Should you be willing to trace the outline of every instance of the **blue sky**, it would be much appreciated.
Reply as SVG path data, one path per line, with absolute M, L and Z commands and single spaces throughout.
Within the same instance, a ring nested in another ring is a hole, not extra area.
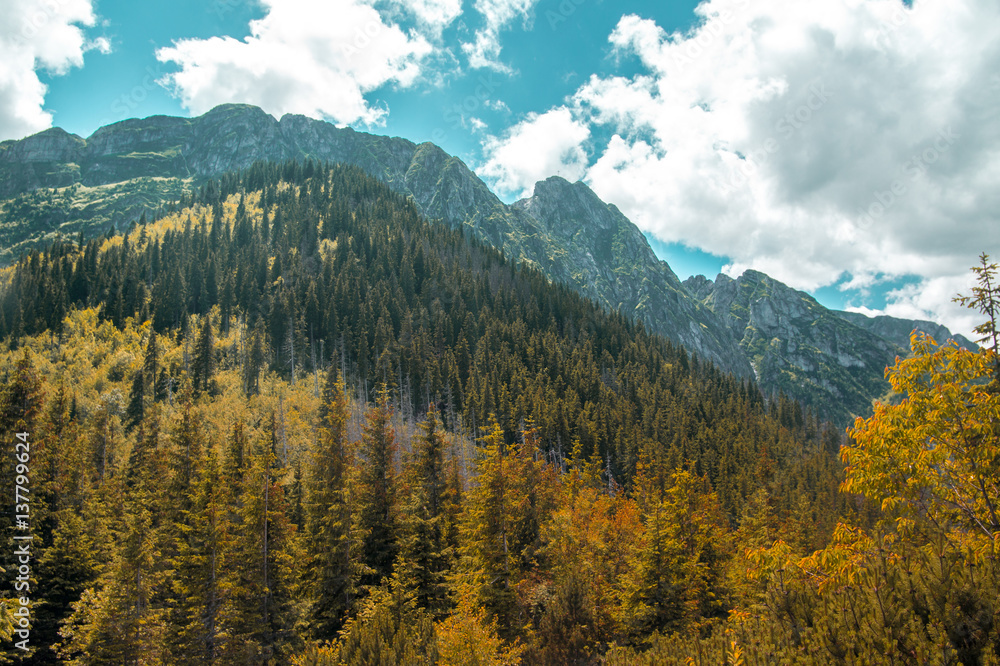
M 949 300 L 971 284 L 968 269 L 981 251 L 999 252 L 1000 149 L 1000 9 L 993 0 L 804 0 L 673 2 L 642 0 L 161 0 L 38 0 L 11 4 L 0 42 L 13 55 L 0 65 L 0 138 L 19 138 L 54 124 L 85 137 L 107 122 L 156 114 L 197 115 L 222 102 L 256 103 L 277 117 L 291 111 L 372 132 L 434 141 L 469 164 L 507 202 L 530 194 L 534 182 L 553 174 L 584 181 L 636 223 L 679 276 L 759 269 L 836 307 L 935 319 L 966 333 L 976 321 Z

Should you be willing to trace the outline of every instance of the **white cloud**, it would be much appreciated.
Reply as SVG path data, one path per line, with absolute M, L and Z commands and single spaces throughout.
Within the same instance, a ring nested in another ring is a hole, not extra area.
M 0 25 L 0 139 L 19 138 L 51 127 L 52 115 L 43 108 L 47 87 L 38 79 L 37 70 L 44 69 L 55 75 L 65 74 L 70 68 L 82 66 L 85 52 L 93 47 L 107 53 L 111 46 L 102 38 L 89 43 L 81 27 L 94 26 L 95 18 L 91 0 L 50 0 L 46 1 L 0 0 L 0 16 L 4 17 Z
M 985 320 L 985 316 L 952 301 L 957 294 L 971 295 L 975 278 L 970 274 L 924 280 L 919 284 L 912 284 L 890 291 L 887 295 L 887 303 L 884 308 L 875 309 L 864 306 L 848 306 L 847 311 L 862 313 L 869 317 L 887 315 L 899 318 L 945 322 L 953 333 L 961 333 L 974 342 L 980 338 L 978 334 L 973 333 L 973 329 Z M 945 340 L 937 340 L 939 344 Z
M 511 112 L 507 104 L 501 100 L 487 100 L 483 105 L 492 110 L 503 113 L 508 114 Z
M 875 275 L 918 275 L 924 282 L 894 296 L 894 311 L 931 314 L 950 326 L 967 326 L 942 285 L 959 284 L 980 252 L 1000 253 L 1000 189 L 1000 83 L 1000 6 L 993 0 L 915 0 L 911 9 L 898 0 L 710 0 L 697 7 L 702 23 L 685 34 L 668 34 L 652 21 L 634 16 L 623 16 L 609 39 L 615 53 L 639 58 L 642 72 L 634 76 L 592 76 L 561 109 L 612 135 L 585 177 L 603 199 L 618 205 L 637 225 L 666 242 L 678 242 L 733 259 L 729 274 L 753 267 L 802 290 L 832 284 L 848 272 L 855 286 L 871 283 Z
M 439 37 L 442 30 L 453 22 L 462 12 L 462 0 L 391 0 L 395 4 L 407 12 L 412 14 L 423 27 L 428 28 Z
M 331 119 L 341 124 L 359 121 L 371 124 L 379 122 L 387 110 L 370 105 L 364 95 L 385 85 L 411 86 L 421 73 L 422 65 L 432 54 L 431 38 L 417 31 L 404 32 L 397 24 L 387 23 L 375 8 L 361 0 L 261 0 L 268 14 L 250 24 L 250 36 L 241 41 L 228 37 L 181 40 L 156 52 L 159 60 L 178 64 L 181 70 L 167 76 L 185 107 L 198 115 L 223 102 L 254 103 L 275 116 L 292 113 Z M 428 0 L 405 5 L 436 29 L 454 18 L 454 2 Z
M 474 7 L 484 20 L 484 26 L 476 31 L 473 43 L 462 43 L 462 48 L 468 57 L 470 66 L 474 68 L 489 68 L 501 72 L 511 72 L 510 67 L 500 61 L 500 53 L 502 49 L 499 36 L 502 29 L 518 18 L 527 23 L 531 17 L 531 11 L 538 0 L 476 0 Z
M 533 114 L 508 130 L 502 138 L 490 137 L 484 142 L 484 152 L 491 157 L 476 171 L 479 175 L 490 180 L 498 191 L 523 197 L 530 196 L 534 183 L 557 174 L 571 181 L 580 180 L 586 171 L 587 155 L 583 145 L 590 138 L 590 131 L 585 125 L 574 118 L 568 109 L 559 108 L 540 115 Z

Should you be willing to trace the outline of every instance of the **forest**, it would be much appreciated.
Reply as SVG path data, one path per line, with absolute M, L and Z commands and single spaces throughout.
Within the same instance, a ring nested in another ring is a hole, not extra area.
M 794 664 L 1000 664 L 1000 366 L 997 359 L 997 267 L 984 254 L 967 305 L 984 314 L 977 352 L 915 335 L 912 354 L 886 370 L 896 397 L 844 432 L 783 395 L 763 395 L 752 382 L 735 379 L 616 312 L 607 311 L 461 232 L 422 219 L 410 201 L 352 166 L 267 162 L 211 182 L 118 235 L 56 243 L 0 272 L 0 493 L 0 565 L 4 572 L 0 660 L 26 664 Z

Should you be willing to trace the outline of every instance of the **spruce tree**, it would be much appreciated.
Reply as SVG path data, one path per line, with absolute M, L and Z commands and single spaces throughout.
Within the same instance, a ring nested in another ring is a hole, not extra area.
M 508 631 L 515 625 L 514 619 L 517 612 L 516 588 L 517 556 L 512 544 L 515 519 L 513 506 L 511 468 L 505 449 L 504 432 L 491 414 L 482 443 L 475 487 L 468 493 L 462 525 L 463 557 L 460 591 L 472 594 L 497 620 L 501 629 Z
M 163 578 L 158 565 L 159 558 L 153 515 L 148 509 L 151 497 L 144 484 L 133 491 L 124 504 L 124 527 L 118 538 L 118 552 L 98 583 L 85 591 L 62 632 L 65 640 L 61 655 L 64 659 L 75 658 L 75 663 L 109 665 L 154 663 L 158 661 L 163 649 L 163 625 L 162 610 L 151 603 Z
M 326 419 L 321 428 L 313 456 L 312 474 L 308 486 L 308 546 L 311 595 L 310 623 L 314 637 L 323 640 L 333 639 L 341 628 L 354 603 L 360 570 L 360 540 L 353 527 L 354 503 L 351 490 L 355 483 L 352 473 L 352 453 L 347 431 L 348 411 L 343 378 L 336 378 L 330 397 Z
M 232 501 L 230 485 L 226 481 L 217 453 L 209 451 L 202 470 L 190 490 L 190 505 L 177 522 L 175 552 L 173 557 L 170 596 L 171 619 L 167 641 L 173 663 L 186 664 L 217 663 L 222 652 L 225 624 L 222 610 L 229 594 L 225 576 L 234 545 L 229 509 Z
M 360 527 L 364 535 L 363 557 L 365 565 L 371 570 L 362 578 L 366 585 L 378 585 L 382 579 L 391 575 L 397 551 L 397 526 L 396 475 L 394 468 L 396 449 L 395 433 L 391 424 L 392 412 L 388 391 L 383 384 L 379 389 L 376 404 L 368 410 L 362 436 L 361 451 L 362 458 L 360 484 Z
M 219 634 L 224 638 L 218 647 L 223 663 L 267 663 L 271 660 L 281 663 L 283 653 L 296 636 L 292 629 L 296 620 L 292 594 L 296 586 L 298 554 L 293 543 L 293 534 L 288 520 L 284 489 L 275 475 L 275 457 L 269 441 L 263 441 L 260 452 L 250 457 L 244 472 L 236 515 L 235 535 L 226 586 L 229 591 L 221 613 L 225 623 Z
M 143 419 L 145 415 L 145 386 L 143 369 L 138 369 L 133 374 L 127 407 L 125 413 L 127 426 L 130 430 L 135 428 Z
M 206 313 L 202 318 L 201 326 L 195 344 L 195 352 L 192 367 L 192 383 L 196 393 L 211 390 L 215 368 L 214 355 L 214 339 L 210 316 Z
M 420 425 L 421 432 L 412 455 L 406 467 L 406 480 L 410 493 L 402 508 L 399 570 L 401 580 L 415 592 L 418 605 L 441 617 L 448 608 L 446 577 L 451 567 L 452 553 L 447 542 L 447 472 L 444 456 L 445 441 L 436 409 L 432 406 L 425 419 Z

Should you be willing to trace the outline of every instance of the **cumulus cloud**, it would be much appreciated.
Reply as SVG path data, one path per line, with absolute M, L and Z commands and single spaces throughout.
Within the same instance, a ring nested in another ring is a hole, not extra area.
M 640 73 L 630 76 L 593 76 L 561 107 L 612 138 L 598 150 L 585 178 L 601 197 L 616 204 L 642 228 L 665 242 L 678 242 L 733 259 L 726 271 L 734 275 L 751 266 L 802 290 L 836 283 L 847 273 L 854 286 L 871 282 L 876 275 L 917 275 L 922 282 L 892 295 L 894 312 L 937 317 L 949 325 L 967 326 L 951 305 L 949 288 L 960 283 L 980 251 L 1000 252 L 1000 188 L 1000 113 L 1000 6 L 993 0 L 915 0 L 910 7 L 899 0 L 710 0 L 698 6 L 699 25 L 685 33 L 668 33 L 650 19 L 624 15 L 610 36 L 611 49 L 622 58 L 638 59 Z
M 508 25 L 518 19 L 530 21 L 531 11 L 538 0 L 475 0 L 474 9 L 483 16 L 484 26 L 475 32 L 474 41 L 461 45 L 468 58 L 470 66 L 474 68 L 488 68 L 501 72 L 511 72 L 510 67 L 500 61 L 502 46 L 500 42 L 500 32 Z
M 90 0 L 54 0 L 42 1 L 0 0 L 0 13 L 4 18 L 0 25 L 0 139 L 19 138 L 49 128 L 52 123 L 52 115 L 43 108 L 47 87 L 38 79 L 37 70 L 44 69 L 55 75 L 65 74 L 70 68 L 82 66 L 85 52 L 93 48 L 106 52 L 111 48 L 105 39 L 88 41 L 82 28 L 95 25 L 95 14 Z
M 441 31 L 461 15 L 462 11 L 462 0 L 393 0 L 394 4 L 405 13 L 410 13 L 415 17 L 422 27 L 426 28 L 439 37 Z
M 484 151 L 491 157 L 476 171 L 482 176 L 490 180 L 501 193 L 517 195 L 521 197 L 529 196 L 535 183 L 556 174 L 572 181 L 579 180 L 586 172 L 588 158 L 584 146 L 590 135 L 590 128 L 574 118 L 567 108 L 558 108 L 541 115 L 531 114 L 523 121 L 510 128 L 502 137 L 488 137 L 484 143 Z
M 928 279 L 919 284 L 912 284 L 890 291 L 887 295 L 889 301 L 885 308 L 875 309 L 864 306 L 848 306 L 846 310 L 863 314 L 869 317 L 886 315 L 907 319 L 926 320 L 945 323 L 955 333 L 960 333 L 976 342 L 980 336 L 972 332 L 975 327 L 983 322 L 984 316 L 952 301 L 955 294 L 971 295 L 975 280 L 972 274 Z M 943 343 L 944 339 L 936 342 Z
M 378 124 L 387 110 L 370 104 L 365 95 L 385 85 L 411 86 L 421 74 L 423 64 L 433 54 L 432 35 L 456 17 L 461 5 L 451 0 L 424 0 L 402 3 L 430 33 L 414 29 L 406 32 L 398 25 L 387 21 L 377 9 L 362 0 L 261 0 L 267 14 L 249 25 L 251 34 L 242 41 L 227 37 L 181 40 L 156 52 L 159 61 L 176 63 L 181 69 L 167 77 L 185 107 L 198 115 L 223 102 L 241 102 L 254 104 L 277 116 L 290 112 L 330 119 L 341 124 L 359 122 Z

